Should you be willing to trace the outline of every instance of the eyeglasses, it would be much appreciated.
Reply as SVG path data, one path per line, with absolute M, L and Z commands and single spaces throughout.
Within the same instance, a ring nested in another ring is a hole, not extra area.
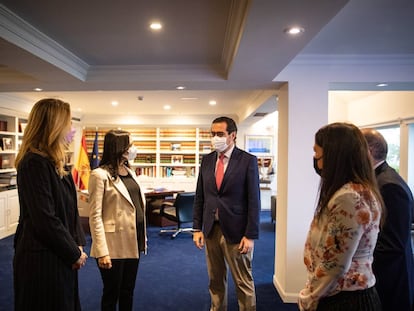
M 226 135 L 226 133 L 224 132 L 215 132 L 211 131 L 211 137 L 218 136 L 218 137 L 222 137 Z

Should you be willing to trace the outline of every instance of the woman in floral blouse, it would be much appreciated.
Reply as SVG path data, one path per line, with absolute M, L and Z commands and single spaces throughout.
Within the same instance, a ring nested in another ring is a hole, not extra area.
M 305 288 L 300 291 L 298 304 L 301 311 L 325 310 L 334 311 L 381 311 L 381 306 L 379 298 L 374 287 L 375 277 L 372 271 L 373 252 L 377 239 L 382 211 L 382 200 L 378 190 L 369 157 L 367 144 L 361 132 L 356 126 L 346 123 L 334 123 L 323 127 L 315 134 L 314 157 L 314 169 L 321 177 L 318 202 L 305 245 L 304 260 L 308 274 Z

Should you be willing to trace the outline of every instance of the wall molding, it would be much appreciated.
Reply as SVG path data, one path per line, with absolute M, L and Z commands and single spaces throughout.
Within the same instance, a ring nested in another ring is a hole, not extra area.
M 32 54 L 53 65 L 82 81 L 85 81 L 89 67 L 89 65 L 81 59 L 58 43 L 38 30 L 8 9 L 3 5 L 0 4 L 0 36 L 4 39 L 27 51 Z

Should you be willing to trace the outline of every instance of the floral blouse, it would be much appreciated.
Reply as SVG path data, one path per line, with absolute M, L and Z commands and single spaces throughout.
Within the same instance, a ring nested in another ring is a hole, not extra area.
M 320 298 L 333 295 L 341 291 L 347 291 L 360 290 L 372 287 L 375 283 L 375 278 L 372 269 L 373 253 L 379 230 L 379 224 L 381 212 L 380 204 L 371 191 L 359 184 L 349 183 L 341 187 L 330 200 L 326 210 L 319 219 L 314 218 L 311 224 L 304 249 L 304 261 L 308 274 L 305 288 L 300 291 L 299 298 L 299 309 L 309 311 L 316 310 Z

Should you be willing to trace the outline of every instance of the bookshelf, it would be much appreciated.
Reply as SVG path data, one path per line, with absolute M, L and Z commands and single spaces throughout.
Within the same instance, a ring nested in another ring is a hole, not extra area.
M 17 151 L 18 146 L 18 142 L 21 141 L 19 130 L 18 121 L 18 117 L 1 114 L 0 117 L 0 173 L 9 173 L 14 167 L 14 162 Z
M 126 131 L 131 132 L 131 142 L 137 150 L 137 155 L 135 159 L 129 163 L 139 177 L 141 175 L 151 177 L 157 177 L 157 142 L 156 138 L 157 134 L 157 128 L 141 128 L 139 129 L 131 129 Z
M 19 215 L 19 204 L 18 195 L 16 187 L 16 170 L 14 164 L 17 153 L 20 147 L 27 118 L 21 115 L 16 115 L 12 112 L 0 110 L 0 195 L 0 239 L 15 233 L 17 227 Z
M 150 178 L 174 179 L 181 178 L 194 178 L 198 175 L 199 167 L 203 155 L 211 152 L 210 133 L 209 129 L 181 127 L 165 127 L 142 128 L 136 127 L 134 128 L 122 128 L 131 134 L 131 143 L 137 148 L 138 152 L 136 158 L 129 163 L 138 176 L 144 176 Z M 98 132 L 98 138 L 99 156 L 102 157 L 104 135 L 111 128 L 97 128 L 85 127 L 85 133 L 88 155 L 90 156 L 92 151 L 96 132 Z

